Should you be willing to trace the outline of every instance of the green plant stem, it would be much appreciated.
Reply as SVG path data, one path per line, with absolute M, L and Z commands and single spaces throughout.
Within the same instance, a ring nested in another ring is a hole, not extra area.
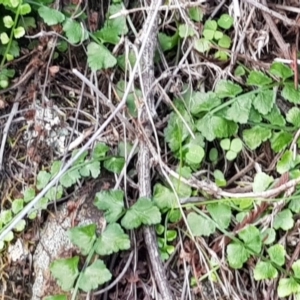
M 264 88 L 259 88 L 249 92 L 245 93 L 242 94 L 227 101 L 220 105 L 216 107 L 207 114 L 209 114 L 213 115 L 215 113 L 225 108 L 233 103 L 239 99 L 239 98 L 244 97 L 247 95 L 251 95 L 254 94 L 259 93 L 264 90 L 272 88 L 275 86 L 278 86 L 278 83 L 272 83 L 271 85 L 263 87 Z
M 78 278 L 76 282 L 76 284 L 73 291 L 71 300 L 76 300 L 76 296 L 78 292 L 79 288 L 79 284 L 82 277 L 83 272 L 86 266 L 88 266 L 95 252 L 96 244 L 94 241 L 94 244 L 89 253 L 86 259 L 85 263 L 85 267 L 81 270 Z
M 278 126 L 270 124 L 265 123 L 261 123 L 251 122 L 251 121 L 247 123 L 250 125 L 259 125 L 259 126 L 275 130 L 279 130 L 288 131 L 294 132 L 298 130 L 298 128 L 294 127 Z
M 165 221 L 165 225 L 164 223 L 165 228 L 164 233 L 164 246 L 168 245 L 167 244 L 167 228 L 169 216 L 170 210 L 169 210 L 166 216 Z
M 212 110 L 207 114 L 209 114 L 213 115 L 215 113 L 225 108 L 230 105 L 236 101 L 240 98 L 246 96 L 244 95 L 249 95 L 254 94 L 260 92 L 260 90 L 254 90 L 252 91 L 251 91 L 247 93 L 241 95 L 231 99 L 218 106 Z
M 2 69 L 4 64 L 5 64 L 7 54 L 9 53 L 13 39 L 14 33 L 14 29 L 15 29 L 18 22 L 20 11 L 20 5 L 22 4 L 19 4 L 19 5 L 16 12 L 14 21 L 13 26 L 12 26 L 10 35 L 9 39 L 9 43 L 8 43 L 4 54 L 1 62 L 0 69 Z

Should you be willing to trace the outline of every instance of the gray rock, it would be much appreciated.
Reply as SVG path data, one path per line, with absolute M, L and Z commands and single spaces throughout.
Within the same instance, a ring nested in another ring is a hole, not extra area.
M 34 267 L 35 279 L 32 290 L 32 300 L 40 300 L 45 296 L 59 294 L 64 294 L 51 276 L 50 269 L 50 265 L 55 259 L 72 257 L 72 254 L 77 253 L 77 248 L 73 245 L 71 243 L 67 235 L 67 230 L 73 227 L 92 223 L 96 223 L 98 229 L 101 229 L 101 225 L 103 221 L 103 215 L 93 204 L 95 194 L 100 191 L 108 188 L 111 184 L 111 178 L 101 178 L 85 187 L 85 191 L 82 191 L 80 197 L 72 202 L 65 203 L 59 206 L 56 212 L 53 212 L 48 218 L 43 228 L 40 233 L 40 239 L 33 257 L 33 263 Z

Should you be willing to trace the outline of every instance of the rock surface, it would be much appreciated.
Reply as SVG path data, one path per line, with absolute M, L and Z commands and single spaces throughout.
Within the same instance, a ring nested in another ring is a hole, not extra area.
M 76 247 L 72 245 L 67 235 L 67 230 L 75 226 L 95 223 L 100 230 L 101 226 L 101 222 L 103 222 L 103 215 L 93 204 L 94 198 L 96 193 L 109 187 L 111 183 L 111 178 L 101 178 L 92 183 L 89 183 L 80 194 L 78 198 L 58 206 L 56 213 L 55 210 L 48 218 L 43 228 L 40 233 L 40 238 L 33 259 L 35 278 L 32 290 L 32 300 L 40 300 L 49 295 L 62 294 L 67 294 L 62 292 L 50 273 L 50 264 L 55 260 L 61 258 L 68 258 L 73 256 L 77 251 Z

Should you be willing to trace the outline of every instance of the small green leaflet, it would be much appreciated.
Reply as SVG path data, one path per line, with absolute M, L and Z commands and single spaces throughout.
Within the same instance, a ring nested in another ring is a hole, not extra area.
M 265 262 L 261 261 L 259 262 L 258 262 L 254 269 L 254 279 L 258 281 L 261 280 L 268 279 L 272 279 L 277 278 L 278 274 L 278 271 L 275 269 L 270 261 Z
M 154 202 L 160 210 L 167 209 L 171 209 L 175 207 L 177 207 L 177 203 L 175 195 L 171 190 L 164 186 L 158 183 L 159 184 L 155 184 L 153 194 L 153 200 Z
M 24 229 L 26 225 L 26 223 L 24 219 L 23 219 L 21 220 L 20 220 L 16 226 L 15 226 L 13 230 L 17 232 L 22 232 Z
M 244 76 L 246 72 L 243 66 L 239 65 L 235 68 L 234 72 L 234 76 L 239 77 L 243 76 L 243 74 Z
M 272 125 L 283 126 L 286 124 L 286 120 L 285 119 L 282 115 L 277 105 L 273 105 L 273 107 L 271 111 L 267 114 L 263 116 L 263 118 L 271 123 Z M 260 122 L 260 120 L 255 121 L 258 122 Z
M 239 238 L 244 241 L 245 244 L 247 248 L 248 249 L 252 251 L 257 254 L 260 253 L 262 246 L 262 242 L 260 232 L 255 226 L 251 225 L 248 226 L 238 234 Z
M 264 191 L 267 190 L 270 185 L 274 180 L 273 177 L 270 176 L 262 172 L 260 172 L 255 175 L 253 185 L 253 192 L 259 193 Z
M 300 260 L 296 260 L 292 265 L 293 273 L 294 271 L 294 276 L 299 279 L 300 277 Z
M 218 116 L 212 115 L 208 113 L 208 114 L 204 116 L 204 117 L 197 121 L 196 126 L 198 131 L 200 131 L 205 138 L 209 141 L 213 141 L 216 138 L 224 138 L 229 137 L 237 133 L 238 127 L 238 126 L 235 122 L 231 121 L 229 121 L 223 118 Z
M 186 127 L 181 120 L 177 115 L 175 112 L 172 112 L 169 119 L 168 124 L 164 131 L 165 139 L 168 144 L 168 145 L 173 152 L 176 152 L 180 147 L 182 143 L 189 135 L 189 133 Z
M 88 254 L 92 247 L 96 238 L 96 225 L 94 224 L 89 224 L 91 225 L 82 226 L 71 228 L 68 232 L 68 236 L 73 244 L 77 246 L 80 250 L 83 256 L 84 255 L 88 255 Z
M 191 165 L 200 164 L 202 161 L 205 155 L 204 150 L 201 146 L 193 144 L 189 146 L 188 149 L 185 154 L 185 159 L 187 164 Z
M 131 50 L 128 54 L 126 53 L 122 54 L 117 57 L 117 62 L 119 67 L 125 72 L 125 71 L 129 71 L 129 67 L 133 68 L 133 67 L 136 62 L 136 57 L 135 53 Z
M 14 233 L 11 231 L 4 237 L 4 241 L 9 243 L 10 242 L 14 239 Z
M 291 68 L 282 63 L 276 62 L 275 62 L 271 65 L 270 72 L 271 74 L 278 77 L 283 79 L 284 80 L 293 76 L 294 74 L 294 73 Z
M 267 245 L 271 244 L 275 241 L 276 237 L 276 233 L 274 229 L 272 228 L 267 228 L 266 230 L 262 231 L 261 236 L 263 237 L 261 238 L 264 244 Z
M 107 159 L 106 159 L 103 164 L 104 168 L 113 173 L 120 174 L 125 164 L 125 159 L 122 157 L 112 157 Z
M 234 83 L 230 81 L 224 80 L 219 80 L 215 88 L 215 92 L 217 95 L 217 96 L 221 98 L 234 97 L 241 93 L 242 93 L 243 89 L 237 84 Z
M 187 198 L 191 196 L 192 192 L 192 190 L 190 186 L 186 184 L 181 180 L 174 177 L 171 177 L 171 181 L 179 198 Z M 183 174 L 180 175 L 183 176 Z
M 218 45 L 223 48 L 228 49 L 230 48 L 231 43 L 231 39 L 228 35 L 224 34 L 223 35 L 218 41 Z
M 190 17 L 193 21 L 198 22 L 202 21 L 203 17 L 203 12 L 201 8 L 199 7 L 192 7 L 188 9 L 188 12 Z
M 7 34 L 8 33 L 3 32 L 2 34 L 1 32 L 0 39 L 2 44 L 5 45 L 9 43 L 9 38 Z
M 217 31 L 214 29 L 204 28 L 203 32 L 202 33 L 205 39 L 208 40 L 212 41 L 213 39 L 217 40 L 221 38 L 223 34 L 222 32 L 218 31 Z M 210 21 L 213 22 L 215 21 Z
M 108 225 L 105 230 L 97 240 L 95 246 L 95 250 L 100 256 L 108 255 L 119 252 L 121 250 L 128 250 L 130 247 L 130 240 L 128 234 L 125 234 L 124 231 L 119 224 L 114 223 L 112 224 L 108 224 Z
M 298 107 L 295 107 L 291 108 L 288 112 L 286 116 L 286 120 L 290 123 L 297 127 L 300 127 L 300 109 Z
M 214 172 L 215 184 L 216 182 L 217 186 L 222 187 L 226 186 L 226 182 L 227 183 L 223 173 L 219 170 L 217 168 Z
M 77 44 L 87 39 L 88 37 L 88 35 L 85 28 L 81 24 L 76 21 L 69 18 L 64 22 L 63 27 L 63 29 L 65 32 L 69 42 L 73 44 Z
M 283 131 L 278 131 L 280 132 L 274 132 L 271 139 L 270 138 L 271 146 L 271 147 L 274 151 L 276 153 L 283 151 L 292 141 L 293 140 L 293 136 L 291 133 Z
M 128 28 L 126 22 L 126 17 L 124 16 L 120 16 L 116 18 L 110 19 L 108 18 L 112 15 L 113 15 L 122 10 L 122 5 L 120 4 L 114 5 L 116 4 L 112 4 L 109 8 L 108 14 L 107 15 L 107 19 L 105 22 L 103 27 L 98 31 L 94 33 L 96 37 L 100 38 L 102 42 L 107 42 L 116 45 L 120 40 L 120 36 L 127 34 L 128 30 Z
M 11 209 L 15 216 L 17 214 L 23 209 L 24 205 L 24 200 L 22 199 L 16 199 L 14 200 L 13 201 L 11 207 Z
M 246 94 L 240 96 L 236 98 L 235 102 L 229 108 L 225 110 L 225 114 L 224 117 L 229 120 L 231 120 L 237 123 L 243 124 L 247 123 L 249 116 L 252 104 L 253 98 L 254 100 L 254 95 L 252 94 Z
M 58 187 L 55 186 L 49 189 L 45 196 L 49 201 L 53 201 L 61 199 L 61 198 L 63 194 L 63 189 L 61 185 L 56 186 Z
M 91 42 L 88 46 L 87 48 L 88 62 L 90 68 L 94 71 L 111 68 L 115 66 L 117 62 L 116 58 L 112 55 L 110 51 L 102 44 L 100 43 L 98 44 L 94 42 Z
M 254 225 L 250 225 L 241 231 L 238 235 L 241 240 L 243 240 L 244 244 L 240 242 L 235 241 L 231 243 L 227 247 L 227 257 L 230 267 L 237 269 L 242 268 L 243 265 L 248 259 L 253 252 L 257 254 L 260 253 L 262 246 L 262 242 L 260 232 Z
M 243 131 L 243 137 L 244 141 L 248 147 L 252 150 L 254 150 L 262 144 L 262 142 L 263 142 L 270 138 L 272 134 L 271 130 L 267 128 L 261 127 L 257 125 L 250 129 L 247 129 Z
M 37 182 L 36 186 L 38 190 L 41 190 L 47 185 L 51 178 L 51 174 L 45 171 L 40 171 L 37 176 Z
M 11 28 L 14 24 L 14 22 L 11 16 L 4 16 L 3 19 L 3 23 L 6 28 Z
M 109 148 L 106 144 L 102 143 L 97 143 L 93 151 L 93 152 L 92 156 L 94 160 L 100 159 L 106 156 L 107 151 L 108 153 Z
M 25 30 L 24 28 L 20 26 L 21 27 L 18 27 L 13 30 L 14 36 L 17 40 L 18 39 L 24 36 L 25 34 Z
M 48 26 L 52 26 L 63 22 L 65 20 L 65 16 L 59 11 L 58 10 L 49 8 L 45 6 L 41 6 L 38 10 L 38 12 L 40 16 Z
M 51 175 L 51 179 L 55 177 L 59 172 L 61 169 L 62 165 L 62 161 L 54 161 L 51 166 L 51 170 L 50 171 Z
M 226 59 L 227 61 L 229 56 L 228 52 L 224 51 L 217 51 L 214 55 L 215 58 L 221 61 L 222 60 L 226 61 Z M 220 44 L 221 44 L 221 40 L 224 40 L 222 39 L 217 43 Z
M 237 138 L 233 138 L 235 139 L 232 139 L 230 149 L 231 150 L 237 153 L 238 153 L 242 150 L 243 146 L 241 139 Z
M 20 14 L 23 15 L 25 15 L 31 12 L 31 6 L 27 3 L 20 5 L 19 10 L 20 10 Z
M 12 211 L 10 210 L 2 210 L 0 216 L 0 220 L 3 225 L 4 223 L 4 225 L 9 223 L 12 219 Z
M 214 20 L 207 20 L 204 25 L 204 28 L 202 33 L 203 37 L 207 40 L 213 40 L 217 29 L 217 22 Z M 218 38 L 218 33 L 217 36 Z
M 214 30 L 214 32 L 217 28 L 217 22 L 214 20 L 207 20 L 204 25 L 204 29 Z
M 265 115 L 269 113 L 272 109 L 275 102 L 274 91 L 272 90 L 263 90 L 258 93 L 257 94 L 253 101 L 253 105 L 257 111 L 263 115 Z
M 110 16 L 115 14 L 123 10 L 123 3 L 120 2 L 122 1 L 113 1 L 114 4 L 110 5 L 108 11 L 106 24 L 110 27 L 115 29 L 118 33 L 120 36 L 128 33 L 128 29 L 126 20 L 126 16 L 120 16 L 116 18 L 110 19 L 109 18 Z
M 10 69 L 5 69 L 5 68 L 1 70 L 1 76 L 6 76 L 4 77 L 12 78 L 14 77 L 16 72 L 14 71 L 16 70 Z
M 203 38 L 199 38 L 201 39 L 196 39 L 196 41 L 194 43 L 194 47 L 198 52 L 203 53 L 209 50 L 211 45 L 210 41 Z
M 171 223 L 176 223 L 180 221 L 182 217 L 181 213 L 179 209 L 173 209 L 169 211 L 169 214 L 168 218 Z
M 177 231 L 175 230 L 167 230 L 166 234 L 166 238 L 168 242 L 170 242 L 176 239 L 177 237 Z
M 127 210 L 125 216 L 122 218 L 121 223 L 124 228 L 129 229 L 134 229 L 139 227 L 142 225 L 153 225 L 157 224 L 161 222 L 161 214 L 157 206 L 155 206 L 153 202 L 149 199 L 143 197 L 138 199 L 136 203 Z
M 215 222 L 216 222 L 221 229 L 225 229 L 228 228 L 229 225 L 231 220 L 232 215 L 230 206 L 220 202 L 218 203 L 212 203 L 207 205 L 207 209 L 210 214 Z
M 268 85 L 272 83 L 272 79 L 263 73 L 264 72 L 258 71 L 251 71 L 247 79 L 247 83 L 248 85 L 252 85 L 256 86 L 261 87 Z
M 288 150 L 284 152 L 284 153 L 278 162 L 276 167 L 276 171 L 280 174 L 285 174 L 283 173 L 290 171 L 293 167 L 294 169 L 295 163 L 294 156 L 292 151 Z
M 230 148 L 230 139 L 224 139 L 220 141 L 220 145 L 223 150 L 228 151 Z
M 98 161 L 93 160 L 89 161 L 87 160 L 82 167 L 81 169 L 80 167 L 80 175 L 84 177 L 89 177 L 90 175 L 94 178 L 97 178 L 99 175 L 101 171 L 100 170 L 100 162 Z
M 219 153 L 218 155 L 218 150 L 215 148 L 211 148 L 209 154 L 209 158 L 211 162 L 215 163 L 218 161 Z
M 124 204 L 123 199 L 124 195 L 123 191 L 119 190 L 112 190 L 108 191 L 102 191 L 97 193 L 95 197 L 94 205 L 100 210 L 103 210 L 107 222 L 110 223 L 116 222 L 119 219 L 123 212 L 124 208 Z
M 208 236 L 214 233 L 216 229 L 215 224 L 208 217 L 204 217 L 195 213 L 196 212 L 190 212 L 187 217 L 187 221 L 193 235 L 196 236 Z
M 179 36 L 182 38 L 186 38 L 190 36 L 194 36 L 195 35 L 195 31 L 194 31 L 193 27 L 189 26 L 186 24 L 180 24 L 179 27 Z
M 117 30 L 106 25 L 104 27 L 94 33 L 94 36 L 101 40 L 101 42 L 105 43 L 109 43 L 115 45 L 120 41 L 120 36 L 119 38 Z
M 296 294 L 300 292 L 300 286 L 294 278 L 283 278 L 279 280 L 279 282 L 277 292 L 279 297 L 285 297 L 289 296 L 293 294 Z
M 280 212 L 276 214 L 273 225 L 276 230 L 280 228 L 285 231 L 287 231 L 291 229 L 294 225 L 294 221 L 293 216 L 290 210 L 289 209 L 285 209 Z
M 82 165 L 80 164 L 84 163 L 85 160 L 88 154 L 88 151 L 84 151 L 77 159 L 74 165 Z M 77 154 L 79 150 L 77 149 L 72 152 L 72 157 L 73 157 Z
M 299 104 L 300 102 L 300 90 L 295 90 L 294 85 L 294 83 L 285 83 L 284 87 L 282 90 L 281 94 L 283 98 L 294 104 Z
M 49 203 L 49 199 L 45 197 L 41 198 L 37 204 L 35 206 L 36 209 L 39 210 L 43 210 L 47 209 L 48 203 Z
M 15 57 L 19 57 L 20 53 L 20 49 L 17 41 L 15 40 L 14 39 L 11 43 L 11 46 L 9 52 L 10 55 L 15 58 Z M 0 55 L 1 53 L 2 55 L 6 52 L 3 50 L 7 48 L 5 47 L 1 48 L 0 46 Z
M 29 188 L 31 187 L 27 188 L 24 192 L 24 202 L 27 203 L 33 199 L 34 199 L 35 195 L 35 189 L 33 188 Z
M 219 27 L 220 27 L 227 30 L 228 29 L 230 29 L 233 24 L 233 19 L 230 15 L 226 14 L 222 14 L 220 18 L 219 17 L 217 24 L 218 22 Z
M 210 91 L 206 93 L 202 92 L 192 92 L 191 95 L 190 103 L 189 103 L 188 107 L 190 110 L 191 114 L 196 115 L 200 113 L 201 112 L 207 112 L 220 105 L 221 105 L 221 99 L 214 93 Z
M 78 256 L 74 256 L 74 257 L 66 259 L 59 259 L 54 261 L 50 266 L 50 270 L 53 276 L 61 287 L 63 291 L 68 291 L 72 289 L 74 285 L 75 281 L 79 274 L 78 267 L 79 258 Z
M 249 118 L 248 120 L 252 122 L 259 123 L 262 121 L 262 117 L 260 113 L 252 106 L 250 110 Z
M 298 196 L 294 198 L 293 196 L 293 198 L 289 203 L 288 209 L 289 207 L 289 209 L 297 214 L 299 214 L 300 212 L 300 197 Z
M 76 180 L 79 180 L 81 176 L 79 172 L 79 168 L 75 167 L 74 168 L 68 171 L 60 178 L 60 182 L 63 187 L 68 188 L 70 187 L 78 181 Z
M 80 279 L 79 284 L 79 288 L 85 292 L 89 292 L 106 282 L 110 280 L 112 276 L 110 272 L 106 267 L 103 261 L 98 259 L 85 269 Z
M 241 243 L 235 242 L 231 242 L 227 247 L 226 254 L 227 252 L 227 259 L 229 263 L 230 267 L 235 268 L 233 269 L 238 269 L 242 268 L 243 264 L 247 261 L 250 256 L 249 252 L 247 250 L 243 244 Z
M 270 257 L 271 261 L 275 263 L 275 264 L 279 266 L 283 266 L 285 262 L 285 257 L 286 253 L 285 249 L 282 245 L 278 244 L 271 246 L 267 251 Z
M 179 34 L 177 30 L 176 32 L 173 36 L 169 36 L 164 33 L 159 33 L 158 36 L 159 43 L 163 51 L 168 51 L 172 49 L 178 45 L 179 39 Z

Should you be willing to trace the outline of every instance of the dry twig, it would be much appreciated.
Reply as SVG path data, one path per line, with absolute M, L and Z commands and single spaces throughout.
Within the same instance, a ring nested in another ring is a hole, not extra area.
M 161 1 L 152 1 L 151 8 L 143 29 L 146 31 L 147 27 L 152 27 L 148 37 L 144 53 L 141 62 L 141 87 L 144 96 L 143 103 L 138 108 L 138 115 L 139 123 L 143 128 L 143 132 L 150 138 L 152 130 L 149 122 L 152 118 L 150 111 L 150 108 L 154 107 L 154 98 L 153 91 L 151 88 L 154 77 L 153 67 L 154 55 L 156 47 L 158 26 L 157 16 L 158 10 L 161 4 Z M 163 300 L 170 300 L 174 299 L 170 289 L 160 257 L 157 246 L 156 234 L 154 228 L 155 227 L 143 227 L 143 233 L 151 264 L 157 286 L 161 295 Z M 146 141 L 141 137 L 139 144 L 138 166 L 139 190 L 139 196 L 151 198 L 151 188 L 150 163 L 150 151 Z

